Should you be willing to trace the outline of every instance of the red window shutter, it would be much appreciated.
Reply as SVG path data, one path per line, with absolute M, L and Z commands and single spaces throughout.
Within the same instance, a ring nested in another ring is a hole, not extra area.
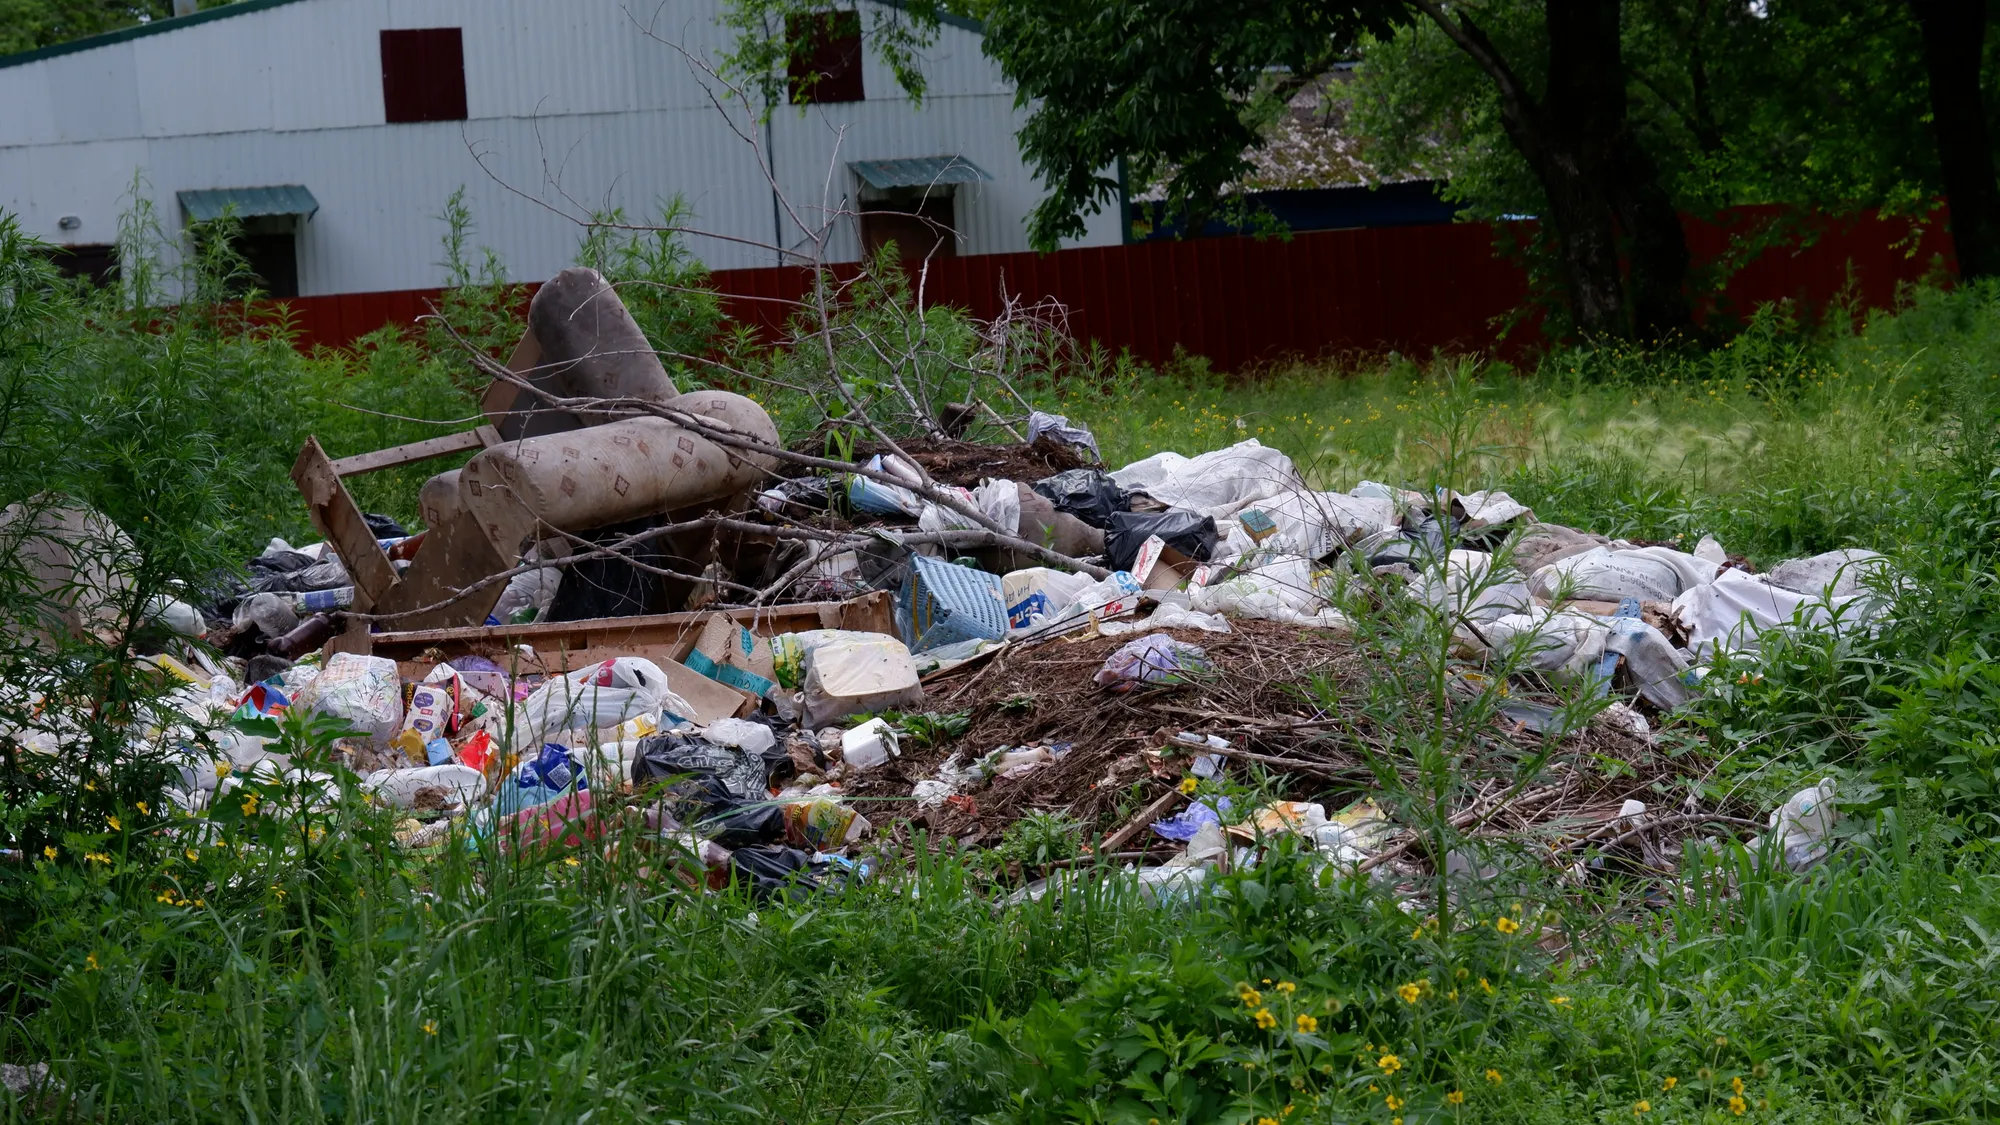
M 454 28 L 381 30 L 380 43 L 385 114 L 388 124 L 467 119 L 462 30 Z
M 792 45 L 788 66 L 789 97 L 793 104 L 817 104 L 864 101 L 861 26 L 858 11 L 833 11 L 788 16 L 786 22 L 787 41 Z

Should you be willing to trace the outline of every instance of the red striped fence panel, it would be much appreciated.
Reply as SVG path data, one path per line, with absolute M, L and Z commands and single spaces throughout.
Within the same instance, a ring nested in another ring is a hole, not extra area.
M 1285 240 L 1232 237 L 941 259 L 912 281 L 929 305 L 950 304 L 989 319 L 1002 310 L 1003 295 L 1064 306 L 1072 333 L 1157 364 L 1181 352 L 1207 357 L 1220 370 L 1236 370 L 1282 359 L 1352 352 L 1471 350 L 1495 347 L 1501 322 L 1528 299 L 1528 281 L 1513 256 L 1496 250 L 1496 237 L 1520 239 L 1532 228 L 1465 223 L 1304 233 Z M 1741 315 L 1760 302 L 1792 298 L 1815 310 L 1839 299 L 1873 309 L 1892 306 L 1901 287 L 1953 266 L 1943 219 L 1926 225 L 1871 215 L 1811 219 L 1812 240 L 1801 246 L 1768 248 L 1739 269 L 1705 312 Z M 300 346 L 342 347 L 383 325 L 410 325 L 440 298 L 438 289 L 303 297 L 288 302 Z M 805 294 L 810 274 L 794 267 L 719 271 L 710 276 L 730 317 L 768 334 L 780 329 Z M 1698 263 L 1716 262 L 1739 237 L 1785 219 L 1786 211 L 1774 208 L 1737 208 L 1713 221 L 1687 220 L 1690 249 Z

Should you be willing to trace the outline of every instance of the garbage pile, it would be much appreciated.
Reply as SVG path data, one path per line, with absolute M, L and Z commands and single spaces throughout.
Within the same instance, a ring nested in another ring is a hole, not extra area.
M 543 405 L 501 416 L 470 463 L 425 484 L 421 533 L 353 509 L 339 476 L 402 462 L 383 454 L 331 462 L 310 441 L 295 475 L 326 541 L 297 547 L 276 539 L 225 588 L 155 608 L 180 636 L 152 659 L 179 680 L 181 780 L 168 796 L 197 813 L 252 779 L 325 787 L 331 763 L 296 762 L 231 722 L 313 711 L 345 724 L 336 762 L 404 820 L 399 840 L 421 850 L 465 832 L 508 848 L 599 846 L 617 825 L 676 849 L 691 886 L 742 882 L 765 894 L 859 880 L 917 829 L 973 847 L 998 843 L 1029 812 L 1060 812 L 1157 885 L 1192 883 L 1220 865 L 1253 861 L 1260 840 L 1290 833 L 1340 866 L 1407 872 L 1415 837 L 1383 807 L 1370 753 L 1395 750 L 1363 705 L 1381 659 L 1355 640 L 1357 606 L 1432 611 L 1452 632 L 1459 688 L 1506 679 L 1494 747 L 1566 746 L 1530 790 L 1471 776 L 1454 824 L 1565 849 L 1608 841 L 1656 850 L 1668 836 L 1744 819 L 1697 809 L 1650 815 L 1637 797 L 1676 768 L 1652 747 L 1654 719 L 1699 697 L 1711 656 L 1755 650 L 1774 630 L 1868 627 L 1886 605 L 1887 559 L 1853 549 L 1788 562 L 1760 575 L 1709 538 L 1694 545 L 1630 542 L 1548 523 L 1504 492 L 1426 492 L 1365 481 L 1347 491 L 1314 488 L 1285 453 L 1252 440 L 1190 456 L 1165 451 L 1109 469 L 1088 426 L 1037 410 L 1018 445 L 881 440 L 844 469 L 779 446 L 763 408 L 738 395 L 675 391 L 608 285 L 588 270 L 567 272 L 535 297 L 520 381 Z M 1773 815 L 1767 827 L 1790 863 L 1817 862 L 1832 822 L 1830 780 Z M 1318 800 L 1234 807 L 1218 792 L 1254 770 Z M 1607 699 L 1596 721 L 1572 730 L 1557 705 L 1554 686 Z M 560 567 L 568 552 L 609 542 L 633 547 Z M 591 410 L 590 390 L 653 413 Z M 1466 856 L 1423 860 L 1481 870 Z

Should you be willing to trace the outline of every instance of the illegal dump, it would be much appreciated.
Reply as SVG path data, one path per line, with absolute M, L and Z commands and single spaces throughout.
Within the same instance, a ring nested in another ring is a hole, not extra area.
M 865 411 L 828 412 L 819 440 L 786 448 L 762 405 L 724 390 L 677 391 L 614 289 L 592 270 L 570 269 L 540 290 L 508 364 L 467 351 L 490 379 L 483 425 L 451 436 L 333 460 L 308 439 L 291 474 L 322 541 L 269 544 L 227 588 L 150 605 L 157 636 L 141 659 L 173 679 L 172 716 L 149 730 L 173 766 L 153 800 L 195 848 L 236 822 L 358 798 L 395 814 L 394 848 L 576 855 L 642 847 L 654 875 L 697 889 L 793 897 L 902 876 L 917 851 L 988 852 L 995 901 L 1035 899 L 1083 879 L 1129 879 L 1157 898 L 1195 896 L 1216 873 L 1255 866 L 1275 842 L 1391 888 L 1417 918 L 1438 914 L 1459 881 L 1522 883 L 1533 865 L 1572 886 L 1614 874 L 1671 885 L 1681 848 L 1746 844 L 1760 862 L 1807 870 L 1836 846 L 1833 778 L 1773 808 L 1699 800 L 1676 780 L 1709 768 L 1699 735 L 1675 721 L 1717 663 L 1800 629 L 1876 629 L 1896 579 L 1883 556 L 1852 549 L 1790 560 L 1759 574 L 1710 537 L 1691 544 L 1631 542 L 1547 522 L 1503 491 L 1414 490 L 1394 481 L 1315 491 L 1284 452 L 1255 440 L 1106 466 L 1086 419 L 903 396 L 912 413 L 892 425 Z M 129 540 L 98 513 L 47 499 L 7 509 L 62 614 L 44 629 L 85 634 L 118 605 Z M 359 475 L 472 450 L 471 460 L 422 484 L 419 533 L 359 510 L 344 483 Z M 75 718 L 50 708 L 6 738 L 55 776 Z

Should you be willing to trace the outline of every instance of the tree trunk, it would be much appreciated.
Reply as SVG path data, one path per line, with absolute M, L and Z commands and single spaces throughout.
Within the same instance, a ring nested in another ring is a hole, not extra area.
M 1910 0 L 1921 29 L 1932 111 L 1933 130 L 1945 192 L 1950 207 L 1953 242 L 1962 279 L 2000 275 L 2000 182 L 1996 181 L 1992 143 L 1983 107 L 1980 78 L 1987 12 L 1987 0 Z
M 1614 198 L 1620 225 L 1628 236 L 1630 290 L 1634 328 L 1640 339 L 1653 340 L 1692 333 L 1693 323 L 1686 287 L 1691 258 L 1678 212 L 1661 183 L 1657 167 L 1639 143 L 1627 131 L 1620 146 L 1620 172 L 1615 178 Z
M 1528 94 L 1516 73 L 1467 13 L 1447 11 L 1437 0 L 1411 0 L 1493 77 L 1500 94 L 1502 125 L 1543 188 L 1548 205 L 1544 218 L 1559 250 L 1575 325 L 1585 335 L 1655 336 L 1686 329 L 1691 322 L 1685 290 L 1689 259 L 1682 227 L 1653 162 L 1629 130 L 1619 0 L 1544 0 L 1549 65 L 1546 90 L 1539 101 Z M 1620 234 L 1628 240 L 1631 268 L 1630 296 L 1620 259 Z

